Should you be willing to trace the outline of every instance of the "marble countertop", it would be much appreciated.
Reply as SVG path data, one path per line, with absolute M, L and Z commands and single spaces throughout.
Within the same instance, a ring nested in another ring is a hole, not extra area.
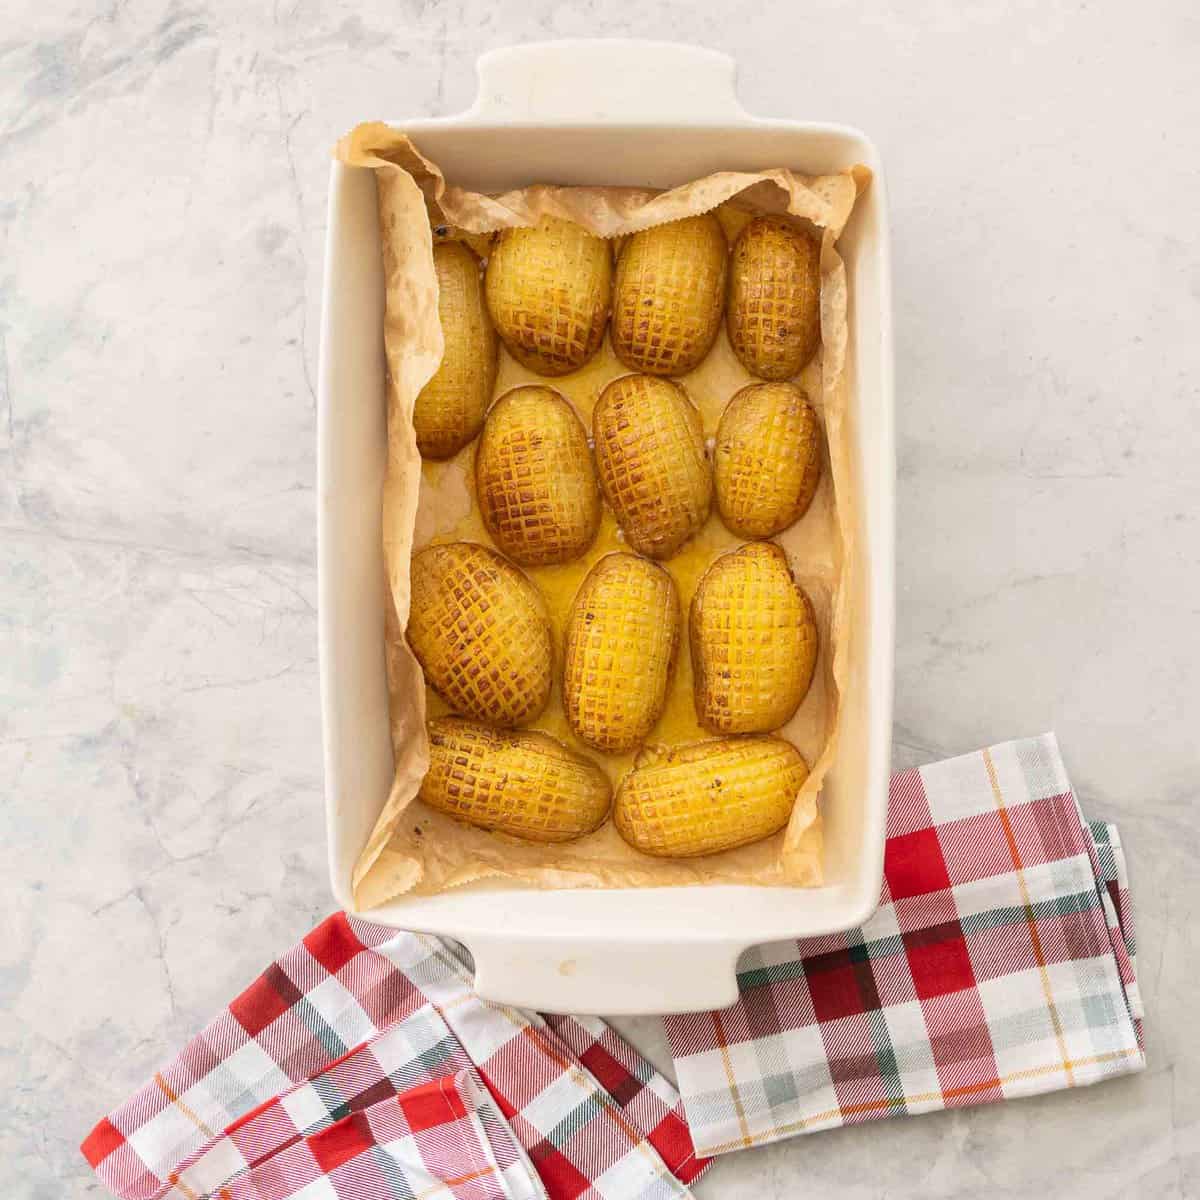
M 1200 477 L 1195 426 L 1200 390 L 1199 18 L 1186 0 L 1149 0 L 1133 20 L 1121 5 L 942 0 L 864 5 L 611 4 L 289 0 L 253 7 L 229 2 L 16 0 L 0 46 L 0 877 L 6 881 L 0 956 L 0 1191 L 8 1198 L 100 1195 L 75 1148 L 86 1130 L 278 951 L 330 909 L 324 860 L 315 604 L 314 385 L 329 146 L 359 118 L 450 113 L 470 103 L 476 54 L 507 42 L 601 33 L 689 39 L 736 55 L 746 107 L 761 114 L 838 119 L 870 131 L 890 168 L 894 244 L 899 462 L 896 764 L 900 767 L 1053 727 L 1088 813 L 1119 821 L 1131 852 L 1150 1063 L 1144 1075 L 1081 1092 L 824 1134 L 721 1160 L 697 1194 L 733 1200 L 831 1194 L 859 1198 L 1200 1196 L 1200 1054 L 1189 993 L 1200 913 L 1197 710 L 1200 693 Z M 658 1024 L 646 1018 L 621 1025 L 662 1062 Z

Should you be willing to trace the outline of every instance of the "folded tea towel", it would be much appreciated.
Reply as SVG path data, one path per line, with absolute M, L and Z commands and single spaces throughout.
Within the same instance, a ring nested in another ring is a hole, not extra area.
M 279 959 L 131 1098 L 98 1124 L 81 1147 L 102 1183 L 125 1200 L 202 1200 L 339 1200 L 549 1197 L 553 1200 L 660 1200 L 691 1195 L 686 1185 L 707 1166 L 693 1151 L 674 1088 L 607 1025 L 593 1018 L 542 1016 L 480 1001 L 457 946 L 434 937 L 391 930 L 339 914 L 330 917 Z
M 393 931 L 336 913 L 280 958 L 142 1089 L 97 1125 L 82 1148 L 102 1182 L 125 1200 L 344 1200 L 385 1197 L 629 1200 L 686 1197 L 711 1155 L 845 1123 L 1002 1099 L 1094 1082 L 1144 1066 L 1126 867 L 1115 827 L 1082 820 L 1052 735 L 996 747 L 893 777 L 881 908 L 861 930 L 757 948 L 740 962 L 740 1002 L 720 1012 L 666 1018 L 687 1116 L 672 1085 L 601 1020 L 540 1015 L 480 1001 L 460 948 L 432 936 Z
M 1054 736 L 1007 743 L 892 776 L 881 907 L 859 930 L 819 938 L 765 945 L 745 954 L 739 964 L 740 1001 L 724 1011 L 668 1017 L 665 1022 L 692 1138 L 699 1154 L 715 1155 L 804 1133 L 884 1117 L 972 1105 L 1094 1083 L 1145 1066 L 1125 858 L 1115 826 L 1085 820 L 1073 795 Z

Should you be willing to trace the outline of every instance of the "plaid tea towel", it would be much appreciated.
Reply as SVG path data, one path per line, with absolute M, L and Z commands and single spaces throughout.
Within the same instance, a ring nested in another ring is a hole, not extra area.
M 1007 743 L 892 777 L 881 907 L 861 929 L 816 939 L 757 947 L 739 962 L 740 1000 L 726 1011 L 668 1017 L 666 1027 L 696 1151 L 712 1156 L 817 1130 L 879 1118 L 989 1102 L 1082 1085 L 1143 1069 L 1142 1008 L 1135 976 L 1134 939 L 1124 858 L 1115 826 L 1085 820 L 1076 803 L 1053 735 Z
M 315 1133 L 295 1139 L 222 1185 L 215 1184 L 226 1168 L 217 1155 L 198 1159 L 214 1170 L 210 1179 L 222 1200 L 252 1200 L 280 1196 L 375 1196 L 469 1197 L 473 1200 L 545 1200 L 546 1193 L 491 1100 L 466 1069 L 358 1110 Z M 182 1175 L 178 1188 L 188 1187 L 191 1195 L 213 1194 L 195 1165 Z M 252 1145 L 250 1134 L 232 1136 L 262 1121 L 251 1121 L 230 1130 L 232 1144 Z
M 81 1148 L 102 1183 L 125 1200 L 282 1200 L 447 1199 L 662 1200 L 684 1196 L 708 1163 L 696 1157 L 674 1088 L 606 1024 L 595 1018 L 547 1017 L 480 1001 L 457 947 L 436 937 L 388 930 L 339 913 L 331 916 L 273 964 L 139 1091 L 96 1126 Z

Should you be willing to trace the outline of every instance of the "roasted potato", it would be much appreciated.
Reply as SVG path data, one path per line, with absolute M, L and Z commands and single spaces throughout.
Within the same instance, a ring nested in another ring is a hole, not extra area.
M 700 529 L 707 518 L 711 506 L 712 480 L 700 415 L 679 386 L 668 380 L 638 373 L 612 381 L 602 392 L 593 410 L 593 441 L 602 490 L 632 548 L 650 558 L 667 559 Z
M 712 213 L 677 220 L 632 235 L 622 247 L 615 274 L 611 334 L 613 350 L 621 361 L 632 370 L 660 376 L 679 376 L 695 368 L 708 353 L 719 330 L 724 304 L 728 246 L 721 224 Z
M 520 565 L 560 564 L 580 556 L 594 539 L 601 517 L 600 494 L 586 430 L 570 403 L 548 386 L 518 386 L 500 398 L 490 410 L 475 454 L 476 498 L 485 527 L 500 549 Z
M 431 807 L 474 826 L 541 843 L 564 842 L 596 829 L 605 819 L 611 803 L 611 787 L 604 771 L 594 762 L 571 751 L 549 735 L 536 731 L 499 731 L 461 718 L 447 717 L 429 722 L 430 764 L 418 796 Z
M 717 558 L 701 578 L 691 603 L 689 629 L 694 681 L 694 699 L 697 718 L 706 729 L 721 734 L 763 732 L 780 728 L 794 715 L 811 684 L 818 652 L 818 635 L 811 601 L 792 575 L 786 556 L 778 545 L 755 542 Z
M 729 340 L 735 355 L 752 374 L 769 381 L 791 378 L 811 360 L 820 343 L 820 244 L 791 218 L 781 215 L 762 215 L 749 222 L 734 243 L 730 261 L 727 324 Z
M 819 482 L 822 468 L 822 436 L 819 421 L 804 392 L 792 383 L 780 382 L 749 385 L 735 394 L 724 411 L 715 438 L 714 477 L 717 508 L 724 523 L 734 534 L 753 539 L 769 538 L 792 525 L 808 510 Z
M 430 459 L 448 459 L 470 442 L 480 430 L 494 386 L 498 363 L 498 341 L 484 303 L 480 264 L 471 250 L 460 242 L 442 242 L 433 247 L 434 265 L 438 283 L 438 312 L 444 340 L 443 358 L 436 372 L 415 399 L 413 418 L 418 448 L 423 457 Z
M 545 376 L 560 376 L 584 366 L 601 344 L 611 305 L 612 259 L 608 243 L 571 222 L 544 216 L 536 227 L 504 229 L 490 255 L 485 281 L 486 301 L 494 326 L 513 357 L 526 368 Z
M 564 654 L 563 693 L 565 713 L 574 732 L 589 745 L 610 753 L 622 753 L 640 745 L 663 712 L 679 639 L 680 611 L 677 589 L 670 575 L 656 564 L 628 553 L 611 553 L 600 560 L 582 582 L 567 618 Z
M 773 736 L 716 739 L 670 748 L 646 748 L 617 788 L 613 812 L 614 823 L 621 836 L 640 852 L 661 857 L 684 858 L 714 853 L 755 842 L 776 832 L 787 824 L 797 795 L 810 770 L 802 755 L 788 742 Z
M 413 556 L 411 567 L 411 607 L 406 637 L 431 686 L 455 711 L 498 726 L 513 726 L 532 719 L 542 712 L 550 695 L 553 657 L 551 627 L 540 592 L 518 568 L 492 549 L 472 543 L 462 542 L 430 546 Z

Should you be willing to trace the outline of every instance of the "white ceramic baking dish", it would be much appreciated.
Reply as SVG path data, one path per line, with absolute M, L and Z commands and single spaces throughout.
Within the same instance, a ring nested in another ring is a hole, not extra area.
M 735 963 L 750 944 L 852 928 L 873 912 L 880 886 L 890 750 L 894 621 L 894 459 L 890 282 L 884 177 L 876 149 L 862 133 L 842 126 L 755 118 L 736 99 L 732 59 L 697 47 L 636 41 L 565 41 L 498 50 L 479 59 L 479 96 L 469 112 L 445 119 L 396 121 L 454 183 L 489 192 L 535 183 L 673 186 L 718 170 L 781 167 L 826 174 L 863 162 L 875 175 L 839 243 L 850 280 L 850 421 L 855 457 L 859 559 L 852 583 L 853 670 L 845 701 L 840 750 L 823 792 L 826 885 L 812 890 L 731 887 L 549 892 L 482 884 L 435 897 L 400 899 L 368 914 L 387 925 L 452 935 L 474 954 L 478 990 L 491 999 L 549 1011 L 620 1013 L 684 1011 L 724 1007 L 736 998 Z M 319 619 L 329 855 L 333 892 L 341 906 L 351 907 L 351 871 L 387 796 L 392 777 L 384 661 L 384 596 L 380 504 L 386 437 L 382 333 L 383 291 L 375 186 L 371 172 L 334 165 L 330 189 L 319 389 Z

